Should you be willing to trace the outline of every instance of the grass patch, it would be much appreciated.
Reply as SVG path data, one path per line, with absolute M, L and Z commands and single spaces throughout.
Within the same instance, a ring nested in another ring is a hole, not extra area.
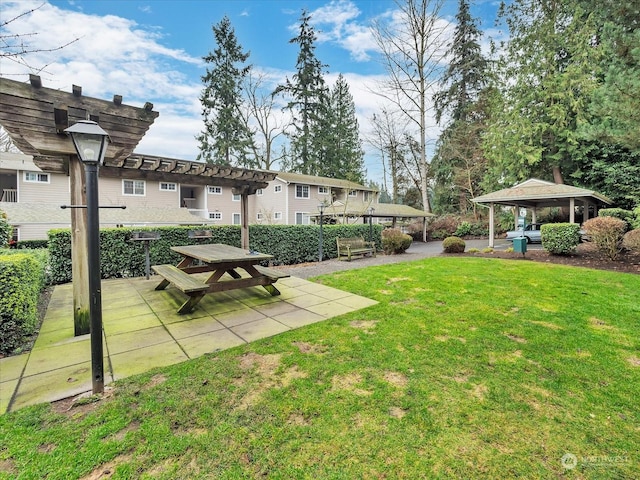
M 496 478 L 639 478 L 640 414 L 637 403 L 640 396 L 640 276 L 544 264 L 479 258 L 435 258 L 422 261 L 347 271 L 319 278 L 319 282 L 379 300 L 376 306 L 248 345 L 119 381 L 107 400 L 58 413 L 52 405 L 33 406 L 0 417 L 0 478 L 94 478 L 108 470 L 110 478 Z

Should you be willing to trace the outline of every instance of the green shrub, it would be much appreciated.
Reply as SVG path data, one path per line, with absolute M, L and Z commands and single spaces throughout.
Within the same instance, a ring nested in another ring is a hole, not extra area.
M 572 223 L 556 223 L 552 224 L 544 224 L 541 228 L 541 236 L 543 248 L 553 255 L 566 255 L 574 252 L 580 241 L 580 225 Z
M 452 215 L 448 214 L 431 219 L 427 226 L 427 230 L 428 238 L 434 240 L 440 240 L 453 235 L 457 230 L 460 220 L 459 216 Z
M 619 208 L 610 208 L 606 209 L 601 209 L 597 212 L 599 217 L 611 217 L 619 219 L 625 222 L 627 225 L 626 229 L 628 230 L 632 229 L 635 222 L 635 217 L 634 212 L 627 210 Z
M 627 229 L 628 224 L 623 220 L 610 216 L 600 216 L 589 220 L 583 224 L 583 228 L 599 251 L 610 259 L 613 260 L 617 259 L 622 247 L 622 239 Z
M 145 255 L 143 242 L 130 240 L 134 231 L 155 231 L 160 233 L 160 240 L 150 241 L 150 264 L 177 264 L 181 256 L 170 249 L 171 246 L 205 243 L 221 243 L 241 247 L 241 231 L 238 225 L 220 225 L 206 228 L 212 232 L 212 237 L 206 240 L 189 238 L 188 233 L 195 228 L 186 226 L 147 228 L 107 228 L 100 231 L 101 272 L 102 278 L 136 277 L 145 275 Z M 274 256 L 270 263 L 274 265 L 285 265 L 317 261 L 319 253 L 318 242 L 320 225 L 250 225 L 249 230 L 250 249 L 270 254 Z M 71 252 L 71 235 L 69 229 L 49 231 L 49 250 L 51 254 L 51 283 L 56 284 L 70 282 L 72 277 Z M 352 237 L 361 236 L 368 240 L 370 229 L 365 223 L 355 225 L 323 225 L 323 257 L 332 258 L 337 257 L 336 237 Z M 373 238 L 378 249 L 382 247 L 380 234 L 382 230 L 381 225 L 372 225 Z
M 472 253 L 473 254 L 478 253 L 481 251 L 477 248 L 474 247 L 467 250 L 468 253 Z
M 445 238 L 442 244 L 444 253 L 462 253 L 465 251 L 466 243 L 461 238 L 453 236 Z
M 455 232 L 455 236 L 460 237 L 471 235 L 472 229 L 472 224 L 467 221 L 462 221 L 457 227 Z
M 17 242 L 16 249 L 44 249 L 48 248 L 48 240 L 22 240 Z
M 640 229 L 640 205 L 639 205 L 634 208 L 632 212 L 633 212 L 634 217 L 631 225 L 633 229 Z
M 10 253 L 4 252 L 0 257 L 0 283 L 2 295 L 0 295 L 0 353 L 7 354 L 12 352 L 23 343 L 23 338 L 34 333 L 38 326 L 38 301 L 40 293 L 45 283 L 46 254 L 36 254 L 26 251 L 18 253 Z
M 623 238 L 622 242 L 622 246 L 627 249 L 633 252 L 640 253 L 640 229 L 635 229 L 626 233 Z
M 9 225 L 6 214 L 0 209 L 0 248 L 6 248 L 11 240 L 13 228 Z
M 404 253 L 410 246 L 413 240 L 411 236 L 403 233 L 398 229 L 386 229 L 382 231 L 382 245 L 383 249 L 386 254 L 397 254 Z

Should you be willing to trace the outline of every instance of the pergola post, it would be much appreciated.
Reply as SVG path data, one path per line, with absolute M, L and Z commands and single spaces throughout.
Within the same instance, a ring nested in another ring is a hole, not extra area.
M 589 220 L 589 207 L 590 203 L 586 200 L 588 199 L 584 199 L 583 202 L 583 223 Z
M 248 194 L 244 192 L 241 195 L 241 247 L 246 250 L 249 250 L 249 233 L 248 206 Z
M 73 300 L 74 336 L 90 334 L 90 299 L 88 282 L 89 274 L 89 266 L 86 260 L 88 255 L 87 248 L 87 210 L 83 208 L 70 208 L 71 220 L 71 246 L 72 268 Z M 76 155 L 70 155 L 69 168 L 71 193 L 70 198 L 71 205 L 86 205 L 86 190 L 82 163 Z

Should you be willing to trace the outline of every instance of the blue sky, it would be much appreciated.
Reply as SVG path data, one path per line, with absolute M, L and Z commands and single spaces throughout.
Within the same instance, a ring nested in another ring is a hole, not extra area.
M 72 84 L 81 85 L 85 95 L 109 99 L 115 94 L 123 95 L 124 103 L 139 106 L 150 100 L 160 115 L 138 147 L 137 152 L 175 158 L 196 159 L 197 143 L 194 138 L 202 128 L 198 96 L 202 87 L 200 78 L 206 68 L 201 58 L 215 47 L 211 27 L 227 15 L 243 48 L 251 53 L 249 62 L 276 84 L 293 75 L 298 48 L 288 42 L 295 34 L 302 8 L 310 12 L 319 36 L 316 52 L 318 59 L 328 66 L 327 83 L 332 84 L 340 72 L 348 80 L 354 98 L 363 139 L 371 129 L 368 120 L 381 106 L 381 99 L 370 92 L 383 73 L 369 28 L 373 19 L 392 14 L 397 5 L 391 0 L 287 0 L 188 0 L 184 1 L 156 0 L 49 0 L 33 13 L 7 25 L 2 33 L 37 34 L 24 37 L 31 47 L 45 49 L 79 38 L 77 42 L 61 50 L 34 53 L 24 58 L 28 66 L 4 60 L 0 66 L 0 74 L 17 80 L 27 80 L 27 74 L 46 66 L 40 73 L 44 86 L 69 91 Z M 498 2 L 493 0 L 476 0 L 471 13 L 479 19 L 488 37 L 501 37 L 493 24 Z M 2 23 L 18 14 L 42 4 L 42 0 L 2 0 Z M 378 181 L 383 169 L 373 150 L 365 144 L 368 178 Z M 447 0 L 442 11 L 444 21 L 454 27 L 457 0 Z M 431 137 L 437 136 L 437 128 L 432 128 Z

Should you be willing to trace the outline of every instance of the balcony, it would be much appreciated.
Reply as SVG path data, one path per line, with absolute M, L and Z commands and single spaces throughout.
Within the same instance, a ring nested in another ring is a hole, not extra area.
M 18 203 L 17 202 L 17 197 L 18 199 L 17 193 L 17 189 L 2 189 L 2 194 L 0 198 L 0 202 Z

